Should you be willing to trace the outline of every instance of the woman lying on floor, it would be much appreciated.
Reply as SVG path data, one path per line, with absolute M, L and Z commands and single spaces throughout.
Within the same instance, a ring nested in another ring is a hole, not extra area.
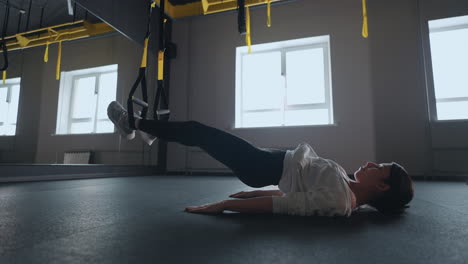
M 379 164 L 368 162 L 354 173 L 354 180 L 350 179 L 344 169 L 334 161 L 319 157 L 308 144 L 302 143 L 294 150 L 263 149 L 254 146 L 245 140 L 223 131 L 194 121 L 178 122 L 136 119 L 134 127 L 141 132 L 143 140 L 150 144 L 157 138 L 170 142 L 176 142 L 188 146 L 197 146 L 232 170 L 239 179 L 247 185 L 256 188 L 272 185 L 278 185 L 279 190 L 257 190 L 233 194 L 229 197 L 245 199 L 239 200 L 229 200 L 197 206 L 189 206 L 184 209 L 192 213 L 219 213 L 225 210 L 249 213 L 270 213 L 295 215 L 350 216 L 353 211 L 363 205 L 369 205 L 384 213 L 400 213 L 413 198 L 413 185 L 411 179 L 403 167 L 394 162 Z M 119 103 L 114 101 L 108 106 L 108 115 L 121 134 L 131 141 L 135 136 L 135 129 L 130 128 L 127 111 Z

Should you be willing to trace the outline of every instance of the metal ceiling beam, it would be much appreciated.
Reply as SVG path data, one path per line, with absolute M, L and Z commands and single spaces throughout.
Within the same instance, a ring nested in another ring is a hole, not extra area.
M 5 38 L 8 51 L 52 44 L 64 41 L 69 41 L 107 33 L 115 31 L 114 29 L 105 23 L 92 24 L 84 20 L 54 26 L 43 28 L 13 35 Z
M 185 4 L 181 5 L 173 5 L 167 0 L 165 10 L 168 16 L 175 19 L 185 17 L 211 14 L 229 11 L 237 9 L 237 0 L 202 0 L 195 2 Z M 269 0 L 245 0 L 245 6 L 249 7 L 267 4 Z M 281 2 L 286 0 L 273 0 L 269 1 L 272 3 Z M 161 0 L 156 0 L 157 5 L 159 6 Z

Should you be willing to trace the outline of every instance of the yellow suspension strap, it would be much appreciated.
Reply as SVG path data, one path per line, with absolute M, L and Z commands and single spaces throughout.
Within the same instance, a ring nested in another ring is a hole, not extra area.
M 247 45 L 249 49 L 249 53 L 251 53 L 251 37 L 250 32 L 251 34 L 250 27 L 250 13 L 249 9 L 245 4 L 245 0 L 237 0 L 238 2 L 238 30 L 241 35 L 245 34 L 246 42 Z
M 144 47 L 142 59 L 141 66 L 139 67 L 143 68 L 146 68 L 147 66 L 147 54 L 148 50 L 149 38 L 147 38 L 149 37 L 145 38 L 144 43 Z
M 168 32 L 166 30 L 166 25 L 167 21 L 165 13 L 165 4 L 166 0 L 160 0 L 159 15 L 159 34 L 158 69 L 158 78 L 156 90 L 156 94 L 154 100 L 153 115 L 155 120 L 168 120 L 170 113 L 167 95 L 165 88 L 166 81 L 165 78 L 166 73 L 165 70 L 166 56 L 168 55 L 166 51 L 166 37 Z M 169 48 L 170 53 L 176 52 L 173 49 L 172 44 Z M 159 104 L 162 103 L 162 105 Z
M 57 67 L 56 65 L 56 80 L 60 80 L 60 73 L 61 65 L 62 49 L 62 41 L 59 41 L 58 48 Z
M 251 35 L 250 18 L 250 14 L 249 7 L 246 7 L 246 27 L 247 31 L 246 36 L 246 41 L 248 48 L 248 52 L 250 55 L 251 51 Z
M 271 27 L 271 0 L 267 0 L 267 26 L 270 27 Z
M 7 76 L 6 71 L 3 71 L 2 76 L 2 81 L 3 79 L 2 83 L 5 84 L 6 82 L 6 78 Z
M 46 45 L 46 47 L 44 55 L 44 62 L 48 63 L 46 62 L 48 62 L 49 54 L 49 42 L 47 42 Z
M 127 105 L 129 121 L 130 128 L 136 129 L 135 124 L 134 103 L 140 106 L 141 110 L 138 115 L 142 118 L 146 119 L 148 108 L 147 83 L 146 84 L 147 61 L 149 41 L 151 32 L 151 19 L 153 6 L 154 2 L 150 1 L 149 2 L 147 18 L 147 27 L 146 34 L 144 40 L 144 45 L 142 58 L 137 78 L 132 87 L 127 100 Z M 141 86 L 142 96 L 142 100 L 133 96 L 139 86 Z
M 362 0 L 363 16 L 363 20 L 362 35 L 364 38 L 368 38 L 368 22 L 367 11 L 367 7 L 366 0 Z
M 160 81 L 164 80 L 164 63 L 165 49 L 160 49 L 158 53 L 158 81 Z M 164 23 L 168 22 L 167 21 L 167 19 L 164 19 Z
M 158 54 L 158 80 L 160 81 L 164 80 L 164 51 L 159 51 Z

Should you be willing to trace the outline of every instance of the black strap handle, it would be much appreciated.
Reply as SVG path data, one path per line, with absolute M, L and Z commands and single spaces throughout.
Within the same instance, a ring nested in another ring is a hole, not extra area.
M 146 68 L 141 67 L 139 70 L 139 74 L 137 79 L 133 85 L 128 97 L 127 102 L 127 107 L 129 115 L 128 117 L 129 119 L 129 124 L 131 128 L 136 129 L 135 126 L 134 108 L 133 107 L 135 101 L 138 105 L 142 106 L 141 117 L 141 118 L 145 119 L 147 114 L 148 107 L 141 103 L 141 100 L 134 98 L 134 94 L 139 85 L 141 84 L 141 88 L 142 92 L 143 102 L 148 102 L 147 90 L 146 81 Z

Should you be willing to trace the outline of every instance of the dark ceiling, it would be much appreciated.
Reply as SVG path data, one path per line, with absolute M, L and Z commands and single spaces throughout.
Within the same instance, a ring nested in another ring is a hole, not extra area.
M 23 32 L 43 27 L 52 26 L 68 22 L 73 22 L 74 16 L 68 14 L 68 5 L 67 0 L 9 0 L 10 6 L 8 25 L 7 36 L 15 34 L 19 32 Z M 99 20 L 76 4 L 75 20 L 80 20 L 86 18 L 94 23 Z M 0 34 L 3 34 L 3 25 L 6 14 L 6 6 L 7 0 L 0 0 Z M 20 10 L 23 10 L 24 14 L 20 15 Z M 41 21 L 41 13 L 42 15 L 42 24 Z M 31 9 L 28 8 L 31 4 Z M 29 24 L 28 21 L 28 14 L 29 16 Z

